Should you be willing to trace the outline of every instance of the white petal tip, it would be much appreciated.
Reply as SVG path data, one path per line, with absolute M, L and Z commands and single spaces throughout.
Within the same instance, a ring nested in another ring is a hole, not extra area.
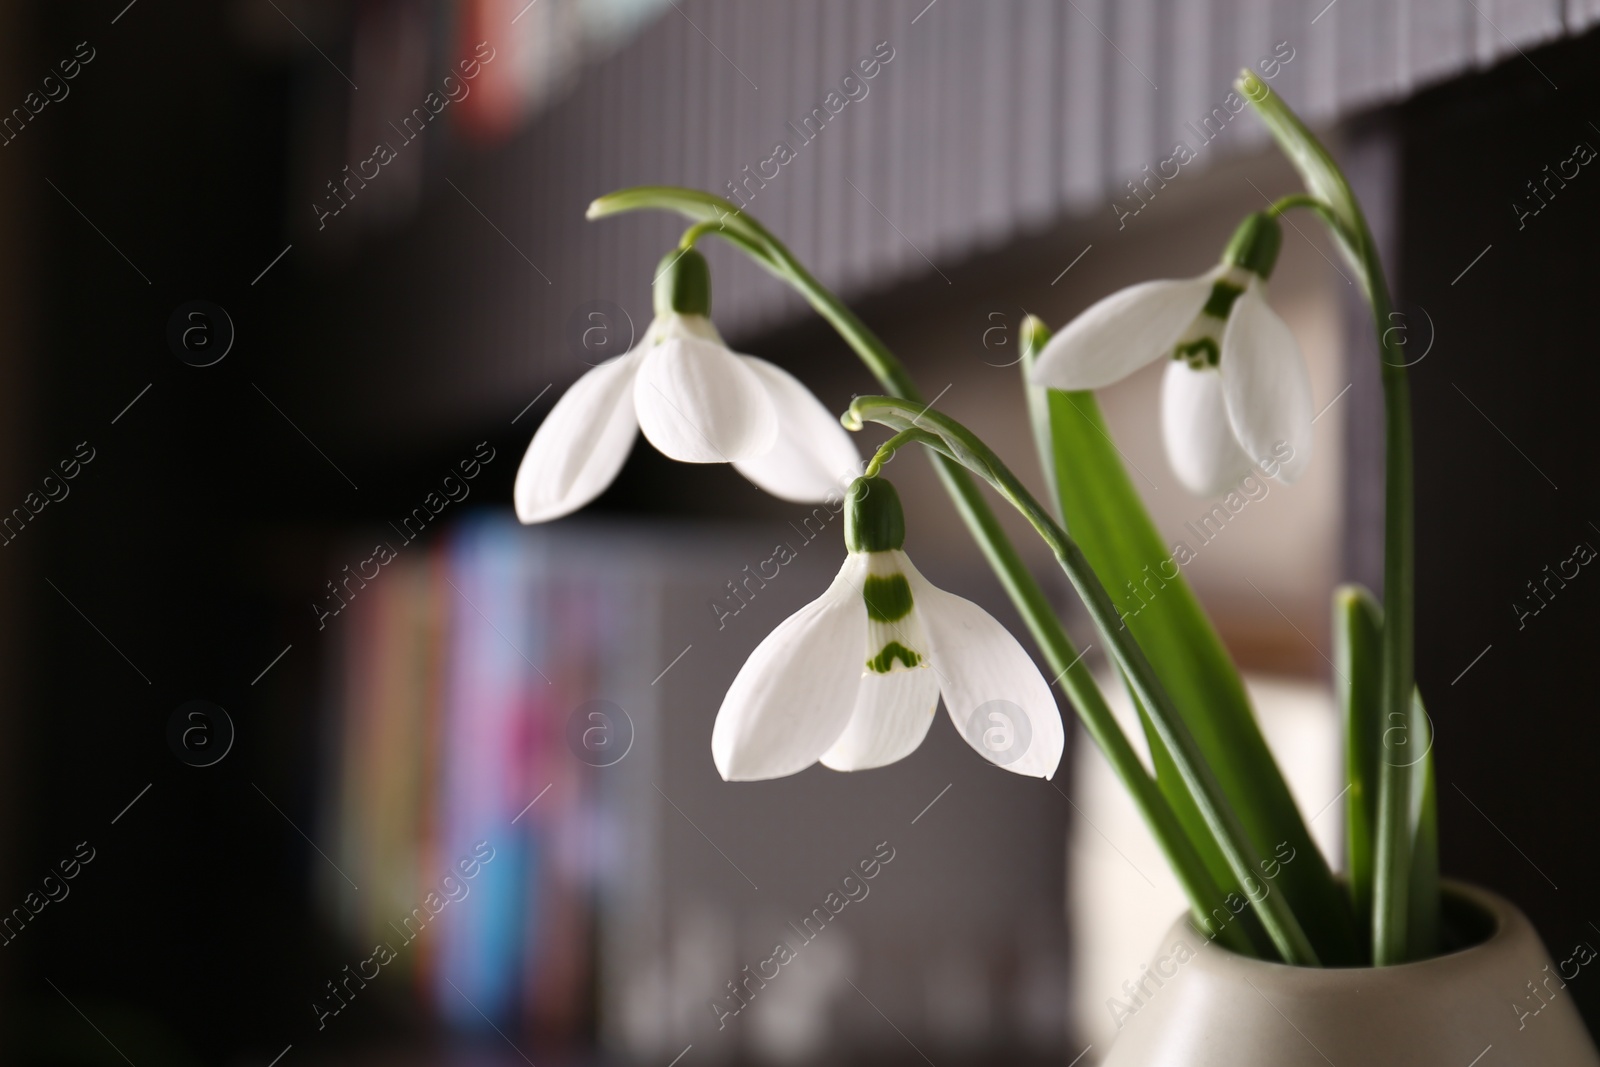
M 725 781 L 749 781 L 789 776 L 814 764 L 844 732 L 860 686 L 860 654 L 865 645 L 867 621 L 859 591 L 864 564 L 857 555 L 849 555 L 828 590 L 775 628 L 753 651 L 727 691 L 712 729 L 711 747 L 714 764 Z
M 1272 465 L 1275 469 L 1269 476 L 1286 485 L 1296 483 L 1310 467 L 1312 452 L 1310 445 L 1312 435 L 1308 423 L 1307 429 L 1299 438 L 1306 443 L 1301 447 L 1291 449 L 1291 455 L 1286 459 L 1273 461 Z M 1262 472 L 1266 473 L 1268 465 L 1264 463 Z
M 519 465 L 512 494 L 518 520 L 525 524 L 546 522 L 571 514 L 601 495 L 625 464 L 637 433 L 632 397 L 637 355 L 627 354 L 598 365 L 581 376 L 542 421 Z
M 996 759 L 988 753 L 980 751 L 981 756 L 998 768 L 1022 776 L 1051 781 L 1059 768 L 1063 752 L 1061 731 L 1049 731 L 1044 739 L 1035 738 L 1034 750 L 1024 752 L 1009 760 Z M 1048 750 L 1041 751 L 1039 745 L 1040 740 Z
M 518 521 L 524 525 L 537 525 L 563 518 L 581 509 L 583 502 L 555 505 L 537 505 L 529 501 L 515 500 L 515 510 Z
M 864 466 L 854 442 L 836 417 L 799 381 L 782 369 L 756 357 L 740 356 L 741 361 L 754 372 L 766 388 L 776 414 L 779 435 L 773 447 L 758 457 L 734 462 L 740 473 L 766 492 L 794 503 L 826 503 L 843 496 L 844 490 Z
M 759 766 L 749 761 L 737 761 L 732 757 L 717 757 L 714 753 L 714 762 L 719 775 L 725 782 L 746 782 L 763 781 L 792 776 L 809 767 L 810 763 L 795 766 L 786 764 L 781 766 Z

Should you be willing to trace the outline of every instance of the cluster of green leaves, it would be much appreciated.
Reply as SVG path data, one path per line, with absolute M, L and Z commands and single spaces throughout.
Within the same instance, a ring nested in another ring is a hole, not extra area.
M 1257 723 L 1239 673 L 1180 568 L 1161 568 L 1171 559 L 1111 439 L 1093 394 L 1026 386 L 1045 475 L 1067 530 L 1081 547 L 1102 583 L 1115 590 L 1131 581 L 1136 589 L 1155 570 L 1160 591 L 1122 620 L 1145 653 L 1199 745 L 1258 852 L 1267 856 L 1280 841 L 1289 843 L 1298 859 L 1282 869 L 1276 888 L 1292 902 L 1320 963 L 1349 966 L 1360 958 L 1352 912 L 1327 863 L 1313 842 Z M 1219 883 L 1230 887 L 1229 869 L 1216 841 L 1209 839 L 1195 803 L 1145 707 L 1135 696 L 1158 784 Z M 1029 342 L 1023 366 L 1029 366 L 1042 341 L 1041 329 L 1024 331 Z
M 1349 183 L 1329 153 L 1286 104 L 1248 70 L 1237 84 L 1302 177 L 1308 192 L 1280 200 L 1274 212 L 1302 208 L 1316 212 L 1355 271 L 1372 312 L 1383 363 L 1387 424 L 1385 606 L 1360 587 L 1341 588 L 1335 597 L 1335 627 L 1346 744 L 1347 884 L 1340 886 L 1316 848 L 1260 731 L 1236 668 L 1179 568 L 1172 578 L 1160 566 L 1170 559 L 1113 443 L 1093 395 L 1025 386 L 1042 465 L 1060 518 L 1104 585 L 1147 582 L 1154 567 L 1160 591 L 1123 619 L 1185 721 L 1257 851 L 1284 840 L 1314 860 L 1283 869 L 1280 887 L 1321 964 L 1398 963 L 1437 951 L 1439 887 L 1431 725 L 1412 681 L 1412 516 L 1409 406 L 1402 353 L 1390 352 L 1389 293 L 1375 244 Z M 1196 802 L 1146 704 L 1129 685 L 1146 734 L 1156 781 L 1218 884 L 1232 886 L 1222 842 L 1209 834 Z M 1046 339 L 1042 323 L 1024 328 L 1025 369 Z

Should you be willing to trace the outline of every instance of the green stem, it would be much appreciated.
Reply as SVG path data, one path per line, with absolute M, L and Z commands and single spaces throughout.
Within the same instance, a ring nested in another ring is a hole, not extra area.
M 1111 599 L 1078 545 L 981 439 L 941 412 L 889 397 L 857 397 L 846 416 L 846 425 L 876 422 L 936 448 L 949 462 L 957 462 L 985 480 L 1032 525 L 1055 555 L 1154 724 L 1236 878 L 1244 885 L 1259 878 L 1262 861 L 1188 728 L 1135 639 L 1123 624 Z M 1291 964 L 1316 966 L 1316 952 L 1282 894 L 1268 894 L 1257 902 L 1257 912 L 1283 959 Z M 911 427 L 920 430 L 914 438 L 902 433 Z
M 702 222 L 689 227 L 681 237 L 679 247 L 683 250 L 688 250 L 693 248 L 700 237 L 723 228 L 724 224 L 720 222 Z
M 1209 922 L 1209 911 L 1224 903 L 1226 897 L 1184 832 L 1172 808 L 1139 759 L 1044 594 L 962 464 L 938 454 L 933 464 L 956 508 L 1062 685 L 1093 740 L 1098 744 L 1142 814 L 1189 899 L 1192 913 L 1200 922 Z M 593 201 L 587 215 L 592 219 L 640 209 L 672 210 L 696 222 L 694 237 L 713 232 L 737 246 L 763 267 L 798 291 L 850 346 L 887 391 L 912 404 L 919 403 L 919 391 L 901 363 L 855 314 L 810 274 L 788 249 L 758 222 L 726 200 L 697 190 L 659 186 L 624 189 Z M 1228 922 L 1212 934 L 1236 952 L 1264 957 L 1271 947 L 1253 943 L 1245 923 Z
M 1308 194 L 1291 194 L 1280 198 L 1270 204 L 1266 212 L 1269 217 L 1277 218 L 1292 208 L 1306 208 L 1314 210 L 1327 207 L 1323 202 Z
M 1336 235 L 1353 244 L 1357 240 L 1345 227 L 1343 222 L 1331 206 L 1318 198 L 1307 194 L 1293 194 L 1281 198 L 1271 204 L 1265 213 L 1270 217 L 1279 217 L 1296 208 L 1309 210 L 1316 214 Z
M 1407 958 L 1412 836 L 1409 815 L 1414 763 L 1406 750 L 1395 752 L 1387 743 L 1390 726 L 1410 724 L 1414 678 L 1414 539 L 1412 434 L 1408 382 L 1403 353 L 1394 352 L 1387 339 L 1391 303 L 1383 273 L 1363 222 L 1363 245 L 1369 260 L 1373 314 L 1378 334 L 1384 393 L 1386 447 L 1385 484 L 1384 648 L 1382 678 L 1382 703 L 1385 746 L 1379 770 L 1374 895 L 1374 962 L 1380 966 L 1402 962 Z M 1410 741 L 1409 727 L 1401 735 Z
M 936 434 L 918 427 L 909 427 L 894 434 L 879 447 L 865 468 L 862 477 L 871 479 L 878 476 L 882 468 L 904 444 L 915 442 L 925 444 L 936 448 L 941 441 Z
M 1381 720 L 1385 749 L 1395 727 L 1407 741 L 1413 732 L 1414 634 L 1414 549 L 1413 450 L 1408 380 L 1402 346 L 1390 339 L 1392 304 L 1381 260 L 1369 228 L 1348 180 L 1325 148 L 1285 103 L 1251 71 L 1245 70 L 1234 84 L 1253 106 L 1303 178 L 1311 195 L 1287 205 L 1312 207 L 1325 221 L 1347 259 L 1357 268 L 1378 335 L 1385 418 L 1385 546 Z M 1408 817 L 1414 768 L 1406 752 L 1380 752 L 1373 902 L 1373 959 L 1379 967 L 1407 960 L 1412 838 Z
M 1412 855 L 1411 800 L 1414 762 L 1409 755 L 1413 731 L 1412 694 L 1414 686 L 1414 553 L 1413 444 L 1408 380 L 1403 349 L 1390 341 L 1392 302 L 1381 260 L 1357 200 L 1345 185 L 1344 217 L 1328 202 L 1307 195 L 1284 198 L 1314 211 L 1357 259 L 1377 335 L 1384 402 L 1385 448 L 1385 504 L 1381 708 L 1372 911 L 1373 961 L 1378 967 L 1400 963 L 1409 959 Z M 1395 729 L 1402 739 L 1399 750 L 1388 740 Z

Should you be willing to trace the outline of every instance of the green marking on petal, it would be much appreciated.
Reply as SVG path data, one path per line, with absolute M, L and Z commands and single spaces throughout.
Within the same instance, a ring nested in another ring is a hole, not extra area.
M 1201 314 L 1221 320 L 1226 320 L 1235 301 L 1245 292 L 1244 288 L 1225 280 L 1220 279 L 1214 282 L 1211 292 Z
M 868 660 L 866 664 L 867 668 L 876 674 L 889 674 L 894 668 L 894 663 L 898 660 L 907 668 L 917 667 L 921 661 L 919 654 L 896 641 L 889 641 L 876 656 Z
M 870 619 L 882 622 L 895 622 L 909 615 L 913 605 L 913 597 L 907 580 L 903 574 L 896 573 L 887 575 L 868 575 L 865 580 L 862 593 Z
M 1184 359 L 1192 369 L 1199 370 L 1220 365 L 1220 351 L 1214 339 L 1206 336 L 1197 340 L 1177 345 L 1174 350 L 1173 359 Z

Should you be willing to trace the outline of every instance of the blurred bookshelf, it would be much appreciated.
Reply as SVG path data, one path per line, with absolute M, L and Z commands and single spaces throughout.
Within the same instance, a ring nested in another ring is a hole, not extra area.
M 318 909 L 339 947 L 312 1009 L 346 1055 L 416 1063 L 589 1062 L 666 1064 L 692 1045 L 697 1063 L 785 1063 L 870 1054 L 879 1061 L 919 1047 L 954 1063 L 1003 1048 L 1011 1059 L 1048 1058 L 1067 1047 L 1061 865 L 1028 843 L 1064 833 L 1067 808 L 1055 791 L 995 771 L 969 750 L 943 718 L 913 758 L 869 775 L 840 775 L 821 769 L 757 786 L 721 782 L 709 760 L 709 730 L 723 690 L 756 642 L 826 585 L 841 556 L 829 535 L 762 585 L 745 568 L 771 554 L 773 537 L 799 538 L 788 523 L 618 523 L 592 519 L 525 529 L 503 512 L 484 510 L 398 552 L 364 587 L 353 582 L 324 666 L 318 829 L 330 861 L 310 867 Z M 805 943 L 794 929 L 878 843 L 895 857 L 861 902 Z M 782 939 L 800 946 L 798 959 L 738 1013 L 728 988 Z M 948 786 L 952 795 L 915 826 L 909 821 Z M 368 997 L 385 1003 L 364 1005 L 348 1028 L 339 1013 Z M 716 608 L 735 580 L 749 599 Z M 355 541 L 333 558 L 353 558 Z

